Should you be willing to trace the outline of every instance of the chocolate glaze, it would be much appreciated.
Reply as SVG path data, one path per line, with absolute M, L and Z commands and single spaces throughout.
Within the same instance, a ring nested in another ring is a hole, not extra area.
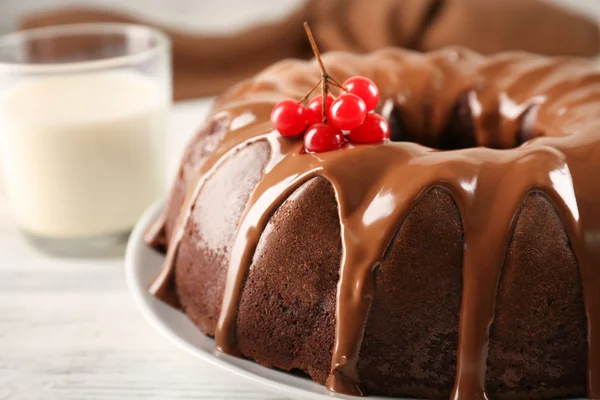
M 588 397 L 600 399 L 600 185 L 596 184 L 600 161 L 600 74 L 592 64 L 576 59 L 550 59 L 523 53 L 508 53 L 486 58 L 461 49 L 447 49 L 425 55 L 394 49 L 386 49 L 364 56 L 341 53 L 327 54 L 324 59 L 332 75 L 341 80 L 353 75 L 363 75 L 375 80 L 384 98 L 394 103 L 405 132 L 420 143 L 442 147 L 454 109 L 463 107 L 462 117 L 471 120 L 476 147 L 444 152 L 410 142 L 388 142 L 374 145 L 346 146 L 340 150 L 318 154 L 303 154 L 301 141 L 287 140 L 272 130 L 269 120 L 270 108 L 285 97 L 300 97 L 319 77 L 316 62 L 283 61 L 227 92 L 216 103 L 214 117 L 228 116 L 231 129 L 191 180 L 170 240 L 163 270 L 150 288 L 154 295 L 174 305 L 178 304 L 172 290 L 173 266 L 185 228 L 202 185 L 229 154 L 258 141 L 267 141 L 271 149 L 270 159 L 246 206 L 231 253 L 223 302 L 215 334 L 218 350 L 236 355 L 235 323 L 243 287 L 257 243 L 271 215 L 301 184 L 318 175 L 330 181 L 338 203 L 342 248 L 337 295 L 335 339 L 327 387 L 333 391 L 361 395 L 357 364 L 366 322 L 375 292 L 374 271 L 405 217 L 424 194 L 434 186 L 448 189 L 458 206 L 464 231 L 463 286 L 454 399 L 486 399 L 485 378 L 490 326 L 494 319 L 497 288 L 518 212 L 531 192 L 541 192 L 550 199 L 567 234 L 578 263 L 582 279 L 588 329 Z M 250 114 L 247 124 L 233 123 Z

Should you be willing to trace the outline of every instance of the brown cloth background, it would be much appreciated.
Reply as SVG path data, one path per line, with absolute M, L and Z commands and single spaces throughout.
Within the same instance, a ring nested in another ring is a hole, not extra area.
M 597 23 L 538 0 L 310 0 L 304 7 L 278 22 L 259 26 L 230 36 L 200 36 L 187 34 L 124 14 L 89 8 L 63 8 L 27 16 L 20 24 L 22 29 L 62 24 L 89 22 L 132 22 L 155 26 L 166 32 L 172 40 L 174 72 L 174 95 L 177 100 L 218 94 L 233 83 L 250 76 L 277 60 L 289 57 L 310 57 L 311 53 L 302 26 L 303 21 L 309 21 L 321 50 L 342 50 L 365 52 L 388 46 L 400 46 L 426 52 L 449 45 L 462 45 L 483 53 L 511 50 L 522 50 L 551 55 L 595 56 L 600 49 L 600 35 Z

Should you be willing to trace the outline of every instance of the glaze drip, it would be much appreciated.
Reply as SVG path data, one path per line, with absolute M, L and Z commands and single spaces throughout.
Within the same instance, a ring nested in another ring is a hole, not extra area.
M 543 192 L 550 198 L 570 240 L 581 271 L 589 335 L 588 397 L 600 399 L 600 185 L 594 184 L 600 161 L 600 73 L 590 64 L 572 59 L 549 59 L 517 52 L 486 58 L 457 48 L 424 55 L 388 48 L 364 57 L 334 52 L 324 57 L 331 74 L 340 80 L 355 74 L 372 78 L 381 90 L 382 98 L 395 105 L 406 132 L 419 137 L 421 143 L 440 143 L 457 104 L 465 95 L 476 144 L 507 149 L 519 145 L 524 132 L 535 138 L 512 150 L 498 150 L 482 147 L 440 152 L 411 142 L 390 142 L 378 145 L 347 146 L 341 150 L 317 154 L 303 154 L 301 141 L 287 141 L 271 129 L 268 116 L 273 104 L 285 97 L 300 97 L 319 77 L 315 62 L 284 61 L 229 91 L 217 101 L 215 116 L 226 114 L 231 122 L 244 113 L 252 113 L 254 122 L 232 129 L 191 181 L 168 248 L 164 268 L 150 290 L 158 297 L 177 305 L 170 283 L 179 243 L 204 181 L 228 155 L 256 141 L 265 140 L 271 145 L 271 157 L 260 180 L 252 194 L 240 222 L 231 255 L 224 298 L 215 336 L 218 349 L 236 354 L 235 324 L 242 290 L 258 241 L 270 217 L 293 191 L 313 176 L 322 176 L 330 182 L 337 198 L 341 228 L 342 254 L 337 294 L 335 339 L 327 387 L 334 391 L 362 395 L 357 363 L 370 306 L 375 294 L 373 273 L 406 216 L 428 189 L 441 185 L 451 191 L 460 212 L 464 229 L 463 292 L 460 316 L 457 373 L 452 399 L 485 399 L 485 374 L 489 337 L 502 267 L 520 208 L 531 191 Z

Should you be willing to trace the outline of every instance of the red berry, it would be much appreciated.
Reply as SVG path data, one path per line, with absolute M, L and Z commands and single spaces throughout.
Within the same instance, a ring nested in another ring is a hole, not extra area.
M 359 126 L 365 119 L 367 111 L 365 102 L 361 98 L 354 94 L 346 93 L 339 96 L 334 102 L 331 107 L 331 123 L 336 127 L 342 130 L 351 130 Z
M 308 130 L 304 138 L 304 147 L 307 152 L 316 153 L 326 152 L 337 149 L 344 143 L 345 139 L 342 131 L 330 125 L 321 123 L 318 123 L 311 126 Z
M 309 101 L 306 107 L 307 117 L 309 127 L 310 126 L 317 123 L 322 122 L 322 96 L 318 95 Z M 326 100 L 327 120 L 331 120 L 331 106 L 335 99 L 332 95 L 327 95 Z
M 383 117 L 378 114 L 373 113 L 369 113 L 366 117 L 362 125 L 350 131 L 349 138 L 351 142 L 358 143 L 372 143 L 384 140 L 390 138 L 390 130 L 388 122 Z
M 307 128 L 307 117 L 305 108 L 294 100 L 288 99 L 289 100 L 284 100 L 275 105 L 271 114 L 271 121 L 275 129 L 283 136 L 289 137 L 301 134 Z
M 343 83 L 343 86 L 347 88 L 349 93 L 355 94 L 359 97 L 365 102 L 368 111 L 374 110 L 377 105 L 379 101 L 380 96 L 379 91 L 376 85 L 370 79 L 360 76 L 356 76 L 350 78 Z

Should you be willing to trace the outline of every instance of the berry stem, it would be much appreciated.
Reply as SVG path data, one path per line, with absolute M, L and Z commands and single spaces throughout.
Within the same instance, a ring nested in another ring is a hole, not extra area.
M 303 25 L 305 30 L 313 52 L 318 63 L 321 71 L 322 76 L 325 82 L 327 80 L 328 74 L 321 58 L 320 53 L 317 46 L 311 30 L 306 20 Z
M 323 80 L 319 80 L 309 91 L 309 92 L 304 95 L 298 102 L 300 104 L 302 103 L 310 97 L 310 96 L 319 85 L 321 85 L 322 81 Z
M 320 82 L 321 84 L 322 106 L 322 122 L 327 124 L 327 118 L 326 101 L 328 90 L 328 83 L 331 79 L 327 71 L 321 58 L 320 53 L 315 40 L 313 36 L 312 32 L 306 20 L 303 25 L 305 30 L 313 52 L 318 63 L 320 68 L 321 74 L 321 78 Z
M 322 122 L 326 124 L 327 122 L 327 116 L 326 101 L 328 88 L 326 79 L 322 79 L 321 89 L 322 99 Z
M 346 92 L 348 92 L 348 89 L 342 85 L 337 82 L 337 81 L 330 77 L 328 77 L 329 83 L 330 83 L 335 86 Z

